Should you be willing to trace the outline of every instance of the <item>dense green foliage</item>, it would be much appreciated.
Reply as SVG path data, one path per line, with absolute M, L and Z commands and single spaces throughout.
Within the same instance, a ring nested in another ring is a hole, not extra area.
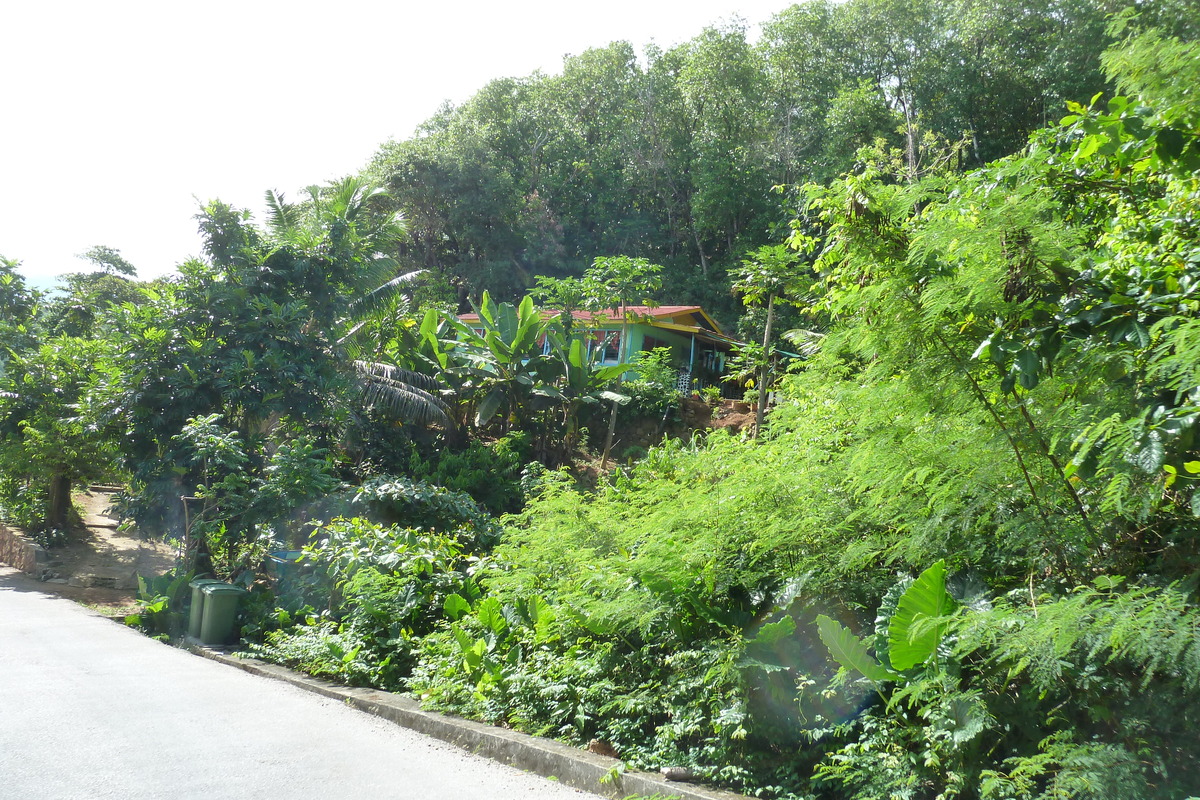
M 1200 442 L 1200 48 L 1192 4 L 1160 1 L 1107 19 L 1103 3 L 809 2 L 778 14 L 755 45 L 735 23 L 639 61 L 624 43 L 568 59 L 562 75 L 493 82 L 463 107 L 446 109 L 412 141 L 388 144 L 370 170 L 390 191 L 357 177 L 310 189 L 299 205 L 270 192 L 267 226 L 216 202 L 198 216 L 207 250 L 170 280 L 138 285 L 115 250 L 88 251 L 101 274 L 72 277 L 57 298 L 27 290 L 10 261 L 0 261 L 0 513 L 33 526 L 60 526 L 71 481 L 113 473 L 128 481 L 126 512 L 145 529 L 190 536 L 189 556 L 176 575 L 145 583 L 144 628 L 169 634 L 193 568 L 244 583 L 252 592 L 241 631 L 255 654 L 341 681 L 411 692 L 429 706 L 584 745 L 596 739 L 634 767 L 688 766 L 700 778 L 765 798 L 1181 798 L 1200 793 Z M 614 428 L 664 428 L 679 401 L 668 353 L 650 351 L 629 364 L 598 366 L 566 312 L 643 303 L 660 288 L 672 302 L 726 297 L 729 279 L 749 306 L 741 365 L 780 399 L 749 439 L 712 431 L 616 454 L 645 456 L 581 482 L 573 468 Z M 802 357 L 781 374 L 772 353 L 783 326 Z
M 1139 81 L 1140 103 L 1116 97 L 1095 108 L 1076 106 L 1062 124 L 1038 134 L 1024 153 L 963 177 L 951 173 L 947 157 L 915 177 L 883 154 L 843 181 L 812 189 L 797 245 L 817 244 L 816 275 L 802 291 L 811 315 L 828 330 L 817 352 L 785 386 L 791 402 L 775 411 L 766 441 L 754 446 L 721 439 L 693 451 L 664 449 L 592 496 L 552 481 L 517 519 L 482 583 L 493 605 L 475 604 L 444 632 L 429 638 L 411 686 L 441 706 L 580 741 L 609 740 L 634 764 L 686 763 L 713 779 L 766 791 L 837 797 L 1177 797 L 1196 791 L 1199 754 L 1187 733 L 1200 713 L 1194 596 L 1197 559 L 1194 319 L 1200 137 L 1193 105 L 1138 72 L 1169 61 L 1177 80 L 1190 81 L 1197 63 L 1195 47 L 1142 34 L 1111 59 L 1118 82 Z M 833 679 L 814 650 L 853 670 Z M 895 576 L 938 563 L 915 580 Z
M 724 273 L 757 246 L 777 243 L 788 218 L 770 188 L 831 180 L 855 164 L 855 151 L 882 136 L 915 172 L 929 159 L 923 146 L 928 136 L 967 141 L 959 163 L 976 166 L 1019 149 L 1030 132 L 1059 116 L 1066 100 L 1082 102 L 1107 87 L 1097 56 L 1106 44 L 1105 15 L 1121 7 L 1101 0 L 1007 3 L 919 0 L 808 0 L 769 19 L 755 42 L 743 22 L 730 21 L 666 50 L 651 46 L 640 54 L 626 41 L 566 57 L 561 74 L 497 79 L 460 106 L 444 108 L 408 140 L 391 142 L 380 150 L 370 171 L 388 187 L 409 222 L 411 238 L 400 257 L 407 269 L 429 269 L 438 296 L 466 307 L 485 290 L 502 299 L 514 299 L 540 275 L 579 276 L 596 255 L 631 254 L 665 265 L 664 294 L 674 302 L 699 302 L 728 322 L 736 314 Z
M 353 684 L 399 688 L 412 667 L 413 654 L 422 636 L 431 632 L 440 620 L 447 596 L 476 598 L 480 592 L 473 578 L 481 554 L 491 549 L 499 538 L 499 526 L 466 495 L 427 483 L 380 476 L 359 487 L 346 507 L 363 516 L 336 516 L 317 525 L 311 533 L 301 562 L 309 573 L 279 583 L 272 613 L 256 626 L 265 639 L 252 650 L 263 657 Z

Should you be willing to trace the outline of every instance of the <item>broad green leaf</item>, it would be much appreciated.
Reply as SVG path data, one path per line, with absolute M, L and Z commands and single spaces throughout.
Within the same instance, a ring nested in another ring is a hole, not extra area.
M 519 318 L 523 320 L 532 319 L 536 318 L 532 295 L 525 295 L 521 301 L 517 310 Z
M 1185 145 L 1185 140 L 1183 134 L 1172 128 L 1159 129 L 1156 135 L 1156 154 L 1164 161 L 1175 161 L 1181 156 Z
M 1190 461 L 1184 462 L 1183 466 L 1186 471 L 1191 474 L 1195 474 L 1200 473 L 1200 461 Z
M 1023 349 L 1016 355 L 1016 364 L 1019 370 L 1019 382 L 1023 388 L 1030 390 L 1036 387 L 1039 381 L 1039 374 L 1040 360 L 1034 351 L 1027 349 Z
M 475 640 L 467 633 L 457 625 L 453 625 L 451 629 L 456 641 L 460 647 L 460 651 L 464 653 L 469 652 L 473 647 Z
M 582 340 L 575 338 L 570 342 L 568 354 L 568 363 L 572 366 L 576 368 L 582 369 L 585 365 L 586 354 L 584 349 Z
M 470 604 L 461 596 L 457 594 L 450 594 L 444 602 L 444 611 L 451 620 L 456 620 L 465 614 L 470 612 Z
M 629 402 L 631 398 L 627 395 L 605 390 L 599 393 L 599 396 L 603 399 L 615 403 L 619 405 L 623 405 Z
M 1086 159 L 1095 153 L 1102 142 L 1101 136 L 1094 134 L 1086 137 L 1080 145 L 1075 154 L 1075 159 Z
M 795 633 L 796 627 L 794 618 L 789 615 L 785 615 L 779 621 L 762 625 L 752 641 L 754 643 L 769 646 Z
M 503 340 L 498 332 L 493 330 L 488 330 L 485 335 L 485 341 L 488 347 L 496 358 L 496 360 L 505 363 L 511 360 L 513 356 L 513 350 L 509 343 Z
M 502 634 L 508 629 L 508 624 L 504 617 L 502 607 L 498 600 L 489 597 L 480 602 L 477 609 L 477 616 L 482 624 L 498 635 Z
M 907 589 L 897 603 L 897 609 L 889 624 L 888 631 L 889 660 L 895 669 L 904 670 L 926 662 L 934 655 L 944 632 L 944 625 L 929 625 L 930 621 L 950 614 L 957 605 L 946 589 L 946 573 L 944 561 L 940 560 L 924 571 Z
M 866 645 L 838 622 L 824 615 L 818 615 L 817 620 L 819 636 L 836 662 L 845 667 L 859 672 L 872 681 L 880 682 L 894 678 L 893 674 L 878 663 L 870 654 Z
M 530 623 L 535 626 L 542 624 L 547 620 L 553 618 L 553 613 L 549 603 L 541 595 L 532 595 L 524 605 L 524 612 Z
M 495 389 L 488 394 L 480 403 L 477 410 L 475 421 L 476 427 L 482 427 L 486 425 L 502 405 L 504 398 L 503 390 Z
M 594 372 L 595 380 L 601 383 L 614 380 L 628 369 L 626 365 L 613 365 L 597 368 Z
M 981 709 L 981 705 L 977 700 L 973 700 L 966 697 L 957 697 L 950 702 L 950 713 L 941 724 L 950 732 L 952 741 L 959 746 L 970 741 L 980 734 L 986 727 L 987 716 Z
M 540 337 L 545 326 L 538 313 L 532 310 L 533 305 L 529 304 L 528 316 L 526 316 L 526 302 L 521 305 L 521 314 L 518 327 L 514 333 L 512 341 L 512 351 L 519 355 L 526 354 Z
M 1140 322 L 1136 320 L 1132 322 L 1130 331 L 1127 337 L 1128 341 L 1137 345 L 1140 347 L 1145 348 L 1149 346 L 1151 341 L 1150 333 L 1146 326 Z
M 1016 360 L 1017 364 L 1023 375 L 1027 374 L 1036 376 L 1039 368 L 1039 359 L 1036 353 L 1029 349 L 1024 349 L 1017 354 Z
M 509 303 L 502 303 L 497 306 L 495 314 L 495 329 L 505 342 L 512 342 L 516 340 L 519 326 L 519 320 L 516 308 Z
M 978 346 L 972 355 L 970 359 L 975 360 L 980 358 L 980 356 L 988 352 L 992 344 L 991 337 L 986 338 Z
M 482 320 L 490 324 L 494 324 L 494 317 L 495 305 L 491 299 L 489 293 L 486 289 L 482 296 L 480 306 L 476 309 Z

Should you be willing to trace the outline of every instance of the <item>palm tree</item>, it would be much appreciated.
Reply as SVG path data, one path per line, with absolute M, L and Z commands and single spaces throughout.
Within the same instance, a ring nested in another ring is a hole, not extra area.
M 435 394 L 440 387 L 435 377 L 382 360 L 384 348 L 380 342 L 368 353 L 356 339 L 373 325 L 378 332 L 409 308 L 408 292 L 425 270 L 396 274 L 398 263 L 390 254 L 406 237 L 403 215 L 390 206 L 387 192 L 358 176 L 349 176 L 323 187 L 307 186 L 303 203 L 289 203 L 280 191 L 266 191 L 267 222 L 277 244 L 308 254 L 323 268 L 325 281 L 341 309 L 330 319 L 335 327 L 346 329 L 336 340 L 336 345 L 346 349 L 365 402 L 412 424 L 454 426 L 447 405 Z M 346 294 L 353 296 L 348 304 L 343 300 Z
M 414 371 L 379 362 L 355 360 L 353 364 L 366 403 L 383 409 L 393 416 L 420 426 L 435 424 L 453 428 L 453 422 L 447 404 L 435 394 L 441 387 L 436 378 Z

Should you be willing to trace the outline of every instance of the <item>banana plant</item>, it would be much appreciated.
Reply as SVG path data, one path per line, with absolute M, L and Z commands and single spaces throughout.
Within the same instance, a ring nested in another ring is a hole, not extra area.
M 552 387 L 558 372 L 556 362 L 542 353 L 544 337 L 555 320 L 543 316 L 527 295 L 517 307 L 507 303 L 495 303 L 486 291 L 476 309 L 480 320 L 472 326 L 452 315 L 443 316 L 457 338 L 439 340 L 447 372 L 462 380 L 462 390 L 470 395 L 475 405 L 474 425 L 480 428 L 487 426 L 497 413 L 503 411 L 501 427 L 505 433 L 512 422 L 525 414 L 537 398 L 557 398 L 560 394 Z
M 604 401 L 621 404 L 628 402 L 629 396 L 607 389 L 629 368 L 628 364 L 601 366 L 596 363 L 597 352 L 590 354 L 582 339 L 568 334 L 559 327 L 551 327 L 547 333 L 552 355 L 557 360 L 562 375 L 553 390 L 561 401 L 563 434 L 561 441 L 564 456 L 572 451 L 578 440 L 580 411 L 585 404 L 593 404 Z

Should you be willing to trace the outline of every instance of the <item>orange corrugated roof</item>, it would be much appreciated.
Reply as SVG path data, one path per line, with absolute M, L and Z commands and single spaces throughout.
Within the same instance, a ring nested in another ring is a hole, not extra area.
M 682 306 L 668 305 L 651 308 L 647 306 L 631 306 L 626 307 L 627 313 L 634 317 L 649 317 L 654 318 L 669 317 L 687 313 L 694 313 L 702 310 L 700 306 Z M 596 312 L 578 311 L 573 313 L 574 318 L 584 320 L 589 320 L 598 317 L 604 317 L 608 319 L 619 319 L 621 312 L 619 308 L 608 308 Z
M 703 310 L 701 306 L 695 305 L 663 305 L 652 308 L 647 306 L 627 306 L 626 310 L 629 315 L 635 318 L 646 318 L 657 319 L 668 318 L 684 314 L 699 313 L 715 326 L 716 324 Z M 595 312 L 585 311 L 576 311 L 572 313 L 573 318 L 580 321 L 590 322 L 598 318 L 603 318 L 609 321 L 620 321 L 620 308 L 611 308 Z M 479 321 L 479 315 L 474 313 L 460 314 L 459 319 L 465 322 Z M 543 319 L 559 315 L 557 311 L 548 309 L 540 309 L 540 315 Z M 716 326 L 715 330 L 719 333 L 720 329 Z

